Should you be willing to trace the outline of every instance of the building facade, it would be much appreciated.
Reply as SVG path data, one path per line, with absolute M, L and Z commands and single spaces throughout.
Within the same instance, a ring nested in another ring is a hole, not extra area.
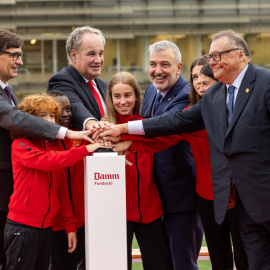
M 108 81 L 115 72 L 124 70 L 131 71 L 137 78 L 142 88 L 149 83 L 148 74 L 148 46 L 154 42 L 166 39 L 175 42 L 181 50 L 183 67 L 182 74 L 188 80 L 190 63 L 196 58 L 208 53 L 209 49 L 211 36 L 218 31 L 225 29 L 231 29 L 243 34 L 249 46 L 253 63 L 266 68 L 270 68 L 270 0 L 135 0 L 48 0 L 44 1 L 38 0 L 0 0 L 0 17 L 1 27 L 17 33 L 24 39 L 24 66 L 20 68 L 19 76 L 10 83 L 17 85 L 16 90 L 22 93 L 34 91 L 44 91 L 48 80 L 54 73 L 60 70 L 68 64 L 65 49 L 65 41 L 74 27 L 86 25 L 91 25 L 103 31 L 106 39 L 104 65 L 101 78 Z

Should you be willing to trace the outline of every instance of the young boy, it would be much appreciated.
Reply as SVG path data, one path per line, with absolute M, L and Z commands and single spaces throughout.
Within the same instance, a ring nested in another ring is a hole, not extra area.
M 10 199 L 8 218 L 4 233 L 7 264 L 7 269 L 32 270 L 47 270 L 49 266 L 49 261 L 51 252 L 52 234 L 51 226 L 54 218 L 59 211 L 64 228 L 68 236 L 68 247 L 69 252 L 73 252 L 76 247 L 76 221 L 70 203 L 68 196 L 68 187 L 66 184 L 66 173 L 64 168 L 72 165 L 100 147 L 99 143 L 81 146 L 76 148 L 72 148 L 68 151 L 61 151 L 57 143 L 42 140 L 23 137 L 17 134 L 13 134 L 13 138 L 16 138 L 12 145 L 12 161 L 14 181 L 13 193 Z M 60 115 L 61 109 L 60 105 L 55 102 L 53 98 L 46 95 L 33 95 L 25 98 L 19 107 L 20 110 L 42 118 L 54 123 L 58 121 Z

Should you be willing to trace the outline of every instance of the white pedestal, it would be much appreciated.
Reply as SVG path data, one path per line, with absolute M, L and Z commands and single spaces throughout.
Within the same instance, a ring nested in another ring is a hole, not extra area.
M 86 270 L 127 270 L 127 265 L 126 229 L 126 201 L 125 178 L 125 156 L 119 156 L 115 153 L 99 153 L 94 156 L 89 156 L 85 158 L 85 231 L 86 253 Z

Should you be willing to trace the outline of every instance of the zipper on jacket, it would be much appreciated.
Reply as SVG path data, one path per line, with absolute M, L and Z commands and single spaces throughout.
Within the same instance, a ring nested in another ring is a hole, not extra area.
M 74 217 L 75 215 L 73 207 L 72 198 L 71 187 L 71 183 L 70 168 L 68 167 L 66 167 L 68 175 L 68 183 L 69 193 L 69 197 L 73 213 Z M 67 150 L 65 144 L 63 140 L 61 140 L 62 145 L 65 151 Z
M 45 220 L 49 213 L 50 209 L 51 202 L 50 201 L 50 194 L 52 183 L 52 174 L 50 170 L 50 173 L 51 179 L 48 193 L 49 205 L 47 213 L 46 213 L 42 222 L 42 228 L 43 228 Z M 45 142 L 44 140 L 44 149 L 46 152 L 46 147 Z
M 139 221 L 138 222 L 140 223 L 142 219 L 142 215 L 140 205 L 140 194 L 139 190 L 140 184 L 140 174 L 137 162 L 137 157 L 138 159 L 137 154 L 139 153 L 135 152 L 134 155 L 135 153 L 135 164 L 137 172 L 137 187 L 138 203 L 138 209 L 140 217 Z

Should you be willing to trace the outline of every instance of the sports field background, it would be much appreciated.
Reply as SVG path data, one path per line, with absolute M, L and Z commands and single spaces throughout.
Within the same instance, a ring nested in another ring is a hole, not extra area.
M 210 261 L 198 261 L 198 264 L 199 270 L 209 270 L 211 269 L 211 265 Z M 143 270 L 143 268 L 142 263 L 133 263 L 132 266 L 132 270 Z M 132 248 L 139 248 L 137 241 L 135 236 L 134 235 L 132 246 Z M 206 246 L 206 243 L 204 238 L 203 241 L 202 246 Z

